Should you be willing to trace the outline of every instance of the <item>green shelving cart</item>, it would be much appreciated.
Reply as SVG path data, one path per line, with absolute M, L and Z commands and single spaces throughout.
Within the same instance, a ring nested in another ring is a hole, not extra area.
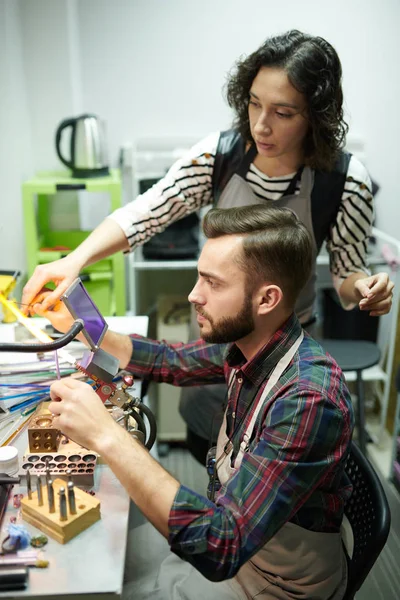
M 56 260 L 66 255 L 75 248 L 89 235 L 90 231 L 79 229 L 54 229 L 51 224 L 52 204 L 57 201 L 57 192 L 77 192 L 82 191 L 108 193 L 110 198 L 110 213 L 122 205 L 122 190 L 119 170 L 111 170 L 109 176 L 80 179 L 73 178 L 68 171 L 41 172 L 31 179 L 24 182 L 22 186 L 24 222 L 28 276 L 31 276 L 36 266 Z M 122 316 L 126 314 L 125 266 L 123 253 L 118 253 L 85 268 L 80 275 L 88 291 L 104 315 Z

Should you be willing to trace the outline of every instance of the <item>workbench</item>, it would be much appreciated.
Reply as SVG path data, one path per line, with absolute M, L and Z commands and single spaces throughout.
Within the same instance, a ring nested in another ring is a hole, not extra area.
M 101 503 L 101 519 L 64 545 L 58 543 L 50 538 L 44 549 L 44 558 L 50 561 L 49 567 L 42 569 L 30 567 L 28 588 L 24 591 L 0 592 L 0 598 L 60 599 L 67 598 L 75 600 L 94 597 L 98 600 L 116 599 L 121 596 L 127 540 L 130 500 L 128 494 L 107 465 L 99 464 L 96 468 L 93 489 L 96 497 Z M 146 336 L 149 318 L 140 316 L 135 317 L 106 317 L 110 329 L 122 333 L 136 333 Z M 19 512 L 13 506 L 13 495 L 20 492 L 26 494 L 26 487 L 24 483 L 20 486 L 16 485 L 12 490 L 8 506 L 3 522 L 0 535 L 2 539 L 11 517 Z M 27 432 L 25 431 L 11 444 L 18 447 L 20 459 L 27 448 Z M 22 521 L 31 535 L 38 535 L 43 532 Z M 141 382 L 135 382 L 134 395 L 141 395 Z M 0 325 L 0 340 L 2 330 L 4 326 Z

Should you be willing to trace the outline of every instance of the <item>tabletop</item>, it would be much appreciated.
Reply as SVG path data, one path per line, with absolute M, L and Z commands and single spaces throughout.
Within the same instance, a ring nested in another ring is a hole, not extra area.
M 94 595 L 99 600 L 106 600 L 119 597 L 122 591 L 123 576 L 127 538 L 130 500 L 128 495 L 107 465 L 99 464 L 95 471 L 93 489 L 95 496 L 101 503 L 101 519 L 67 543 L 63 545 L 50 538 L 43 552 L 43 558 L 49 560 L 49 568 L 41 569 L 30 566 L 28 587 L 24 591 L 0 592 L 0 598 L 32 598 L 30 599 L 71 598 L 78 600 Z M 146 336 L 148 324 L 148 317 L 106 317 L 110 329 L 122 333 L 137 333 Z M 26 486 L 22 484 L 12 489 L 9 503 L 1 529 L 2 538 L 12 516 L 17 516 L 18 510 L 12 506 L 13 495 L 20 492 L 26 494 Z M 27 434 L 25 430 L 13 443 L 18 449 L 21 458 L 27 447 Z M 32 525 L 22 522 L 33 536 L 42 533 Z M 4 329 L 11 326 L 0 325 L 0 340 Z

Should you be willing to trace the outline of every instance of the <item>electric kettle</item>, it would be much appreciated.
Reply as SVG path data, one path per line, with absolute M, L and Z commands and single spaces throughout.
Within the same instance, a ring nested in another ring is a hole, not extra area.
M 77 117 L 63 120 L 59 125 L 56 131 L 55 141 L 56 151 L 59 158 L 72 172 L 72 177 L 82 178 L 104 176 L 109 174 L 106 155 L 105 131 L 104 124 L 95 114 L 84 114 Z M 71 128 L 70 141 L 70 158 L 64 157 L 61 153 L 61 140 L 63 132 L 66 128 Z

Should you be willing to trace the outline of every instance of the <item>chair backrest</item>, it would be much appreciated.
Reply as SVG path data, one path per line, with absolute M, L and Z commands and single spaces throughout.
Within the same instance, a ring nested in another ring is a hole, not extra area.
M 371 464 L 356 445 L 352 442 L 350 452 L 346 462 L 345 470 L 353 486 L 353 493 L 345 508 L 345 514 L 351 526 L 354 540 L 353 552 L 349 562 L 348 580 L 345 600 L 350 600 L 360 588 L 384 546 L 389 533 L 391 517 L 387 499 L 379 478 Z

